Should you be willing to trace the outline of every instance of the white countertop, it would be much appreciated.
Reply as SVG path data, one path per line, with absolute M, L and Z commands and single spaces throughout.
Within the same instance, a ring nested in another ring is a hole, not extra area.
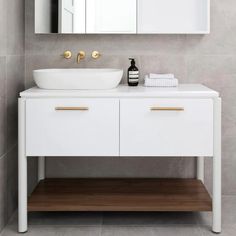
M 146 97 L 147 98 L 158 97 L 162 98 L 167 97 L 190 97 L 211 98 L 218 97 L 219 93 L 203 85 L 199 84 L 180 84 L 177 88 L 172 88 L 144 87 L 142 84 L 137 87 L 130 87 L 126 85 L 119 85 L 117 88 L 109 90 L 47 90 L 36 87 L 31 88 L 20 93 L 20 97 L 25 98 L 58 98 L 65 97 L 72 98 L 76 97 L 81 98 L 103 98 L 107 97 L 118 98 Z

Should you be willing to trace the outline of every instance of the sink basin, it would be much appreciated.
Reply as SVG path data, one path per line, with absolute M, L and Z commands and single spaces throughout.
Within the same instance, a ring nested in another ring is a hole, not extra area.
M 85 90 L 92 89 L 112 89 L 118 86 L 122 78 L 123 74 L 123 70 L 119 69 L 42 69 L 40 70 L 34 70 L 33 72 L 34 80 L 38 87 L 44 89 L 64 89 L 68 90 L 77 89 Z

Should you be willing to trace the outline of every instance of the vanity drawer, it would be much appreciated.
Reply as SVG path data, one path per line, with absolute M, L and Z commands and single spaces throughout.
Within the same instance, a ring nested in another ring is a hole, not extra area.
M 120 102 L 120 155 L 124 156 L 213 156 L 213 100 L 209 99 L 122 99 Z
M 99 156 L 119 156 L 119 100 L 113 99 L 30 99 L 26 101 L 26 155 L 29 156 Z

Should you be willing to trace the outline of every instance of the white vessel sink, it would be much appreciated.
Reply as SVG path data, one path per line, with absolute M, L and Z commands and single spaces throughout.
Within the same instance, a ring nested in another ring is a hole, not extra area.
M 78 89 L 84 90 L 93 89 L 112 89 L 118 86 L 122 78 L 123 74 L 123 70 L 119 69 L 42 69 L 40 70 L 34 70 L 33 72 L 34 80 L 38 87 L 44 89 L 67 89 L 65 90 Z

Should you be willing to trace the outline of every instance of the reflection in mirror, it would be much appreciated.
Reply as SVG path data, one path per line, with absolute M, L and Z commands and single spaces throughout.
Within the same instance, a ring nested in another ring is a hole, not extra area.
M 35 33 L 45 34 L 52 33 L 68 33 L 66 34 L 75 33 L 85 33 L 85 0 L 35 0 Z
M 210 0 L 35 0 L 35 33 L 48 34 L 48 33 L 71 34 L 185 34 L 202 34 L 210 32 Z
M 136 22 L 137 14 L 137 0 L 86 0 L 86 33 L 91 34 L 95 33 L 96 34 L 110 34 L 108 33 L 115 34 L 135 34 L 137 31 L 137 26 Z

